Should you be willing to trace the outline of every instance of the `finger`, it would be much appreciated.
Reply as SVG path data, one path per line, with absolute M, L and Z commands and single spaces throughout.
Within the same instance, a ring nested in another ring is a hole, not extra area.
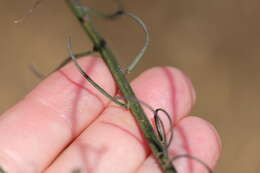
M 18 173 L 24 172 L 28 173 L 35 172 L 41 172 L 59 153 L 66 146 L 86 127 L 97 118 L 109 101 L 85 80 L 74 66 L 73 64 L 70 64 L 47 78 L 26 97 L 16 105 L 1 116 L 0 127 L 0 164 L 7 172 Z M 107 68 L 100 58 L 90 57 L 78 60 L 90 76 L 107 91 L 113 95 L 115 92 L 115 86 L 112 78 Z
M 175 156 L 187 155 L 192 156 L 192 158 L 186 157 L 181 157 L 173 161 L 173 163 L 178 172 L 183 173 L 209 173 L 208 167 L 212 170 L 214 167 L 219 157 L 221 149 L 221 142 L 219 137 L 214 127 L 209 123 L 197 117 L 186 117 L 180 121 L 174 129 L 174 136 L 172 144 L 169 149 L 169 153 L 173 159 Z M 160 173 L 162 172 L 153 156 L 149 156 L 142 166 L 138 169 L 137 173 Z
M 135 171 L 145 159 L 150 152 L 147 148 L 147 145 L 133 117 L 130 112 L 115 105 L 110 105 L 102 114 L 89 128 L 84 131 L 81 135 L 68 149 L 64 151 L 58 159 L 47 169 L 46 173 L 54 173 L 58 172 L 69 173 L 76 170 L 81 170 L 81 172 L 89 172 L 94 173 L 99 172 L 128 173 Z M 154 68 L 140 75 L 132 84 L 133 87 L 139 99 L 156 108 L 160 107 L 164 108 L 170 112 L 174 112 L 176 117 L 180 118 L 187 114 L 194 102 L 194 96 L 190 83 L 185 79 L 186 77 L 178 70 L 171 68 Z M 152 113 L 147 110 L 149 120 L 153 117 Z

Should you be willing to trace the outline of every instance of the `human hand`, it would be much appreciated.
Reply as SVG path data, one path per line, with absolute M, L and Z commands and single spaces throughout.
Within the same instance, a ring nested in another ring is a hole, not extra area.
M 73 64 L 69 64 L 46 79 L 21 101 L 6 112 L 0 118 L 0 165 L 9 173 L 71 173 L 80 170 L 81 172 L 94 173 L 102 172 L 115 173 L 157 173 L 161 172 L 146 143 L 131 113 L 125 109 L 113 104 L 83 78 Z M 168 67 L 156 67 L 145 72 L 132 82 L 132 86 L 138 98 L 154 108 L 162 108 L 172 115 L 174 122 L 174 137 L 168 153 L 173 157 L 182 154 L 187 154 L 201 160 L 212 169 L 218 160 L 221 148 L 219 136 L 211 124 L 197 117 L 187 116 L 195 100 L 195 93 L 189 80 L 183 73 L 176 69 Z M 116 86 L 110 72 L 100 58 L 90 57 L 78 60 L 81 65 L 94 80 L 113 96 L 116 92 Z M 181 158 L 173 162 L 179 173 L 207 173 L 205 167 L 197 161 L 189 158 Z M 148 109 L 144 107 L 149 119 L 153 121 L 153 115 Z M 167 119 L 162 117 L 163 122 L 169 130 Z

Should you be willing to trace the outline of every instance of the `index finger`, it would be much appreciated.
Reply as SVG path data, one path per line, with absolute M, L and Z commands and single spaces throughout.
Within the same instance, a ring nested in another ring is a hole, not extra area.
M 94 121 L 110 101 L 87 82 L 73 65 L 70 64 L 46 79 L 27 96 L 16 105 L 0 116 L 0 164 L 7 172 L 18 173 L 24 172 L 28 173 L 33 172 L 41 172 L 76 136 L 93 121 Z M 105 65 L 100 58 L 92 57 L 80 59 L 79 61 L 81 65 L 93 79 L 105 89 L 111 95 L 115 94 L 115 85 L 113 79 Z

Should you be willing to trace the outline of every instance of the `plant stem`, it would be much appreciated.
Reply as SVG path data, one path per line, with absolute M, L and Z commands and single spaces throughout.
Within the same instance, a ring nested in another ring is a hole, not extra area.
M 111 50 L 106 44 L 105 40 L 98 34 L 94 28 L 92 23 L 87 13 L 87 9 L 80 4 L 78 0 L 66 0 L 69 6 L 72 10 L 75 16 L 77 17 L 88 36 L 94 44 L 94 48 L 98 51 L 110 70 L 116 82 L 125 98 L 134 98 L 126 101 L 128 105 L 130 110 L 134 116 L 148 143 L 152 151 L 164 173 L 178 173 L 170 161 L 167 150 L 167 146 L 166 148 L 159 139 L 152 126 L 139 103 L 133 100 L 137 100 L 135 95 L 130 85 L 125 76 L 121 70 L 120 66 L 117 61 Z

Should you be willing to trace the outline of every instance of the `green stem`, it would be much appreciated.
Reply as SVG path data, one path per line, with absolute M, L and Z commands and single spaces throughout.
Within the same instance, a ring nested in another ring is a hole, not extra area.
M 144 135 L 152 151 L 164 173 L 178 173 L 174 167 L 170 161 L 167 150 L 167 148 L 160 140 L 154 131 L 152 126 L 139 103 L 134 101 L 133 100 L 137 99 L 130 85 L 122 71 L 115 57 L 112 52 L 108 47 L 104 39 L 96 32 L 88 15 L 88 9 L 84 7 L 80 4 L 78 0 L 66 0 L 69 6 L 72 10 L 75 16 L 77 17 L 85 31 L 93 43 L 96 49 L 100 54 L 103 59 L 109 68 L 116 82 L 125 98 L 133 98 L 133 99 L 127 100 L 129 108 L 136 119 L 138 124 Z
M 0 169 L 0 173 L 6 173 L 6 171 L 4 171 L 4 170 L 1 166 Z

